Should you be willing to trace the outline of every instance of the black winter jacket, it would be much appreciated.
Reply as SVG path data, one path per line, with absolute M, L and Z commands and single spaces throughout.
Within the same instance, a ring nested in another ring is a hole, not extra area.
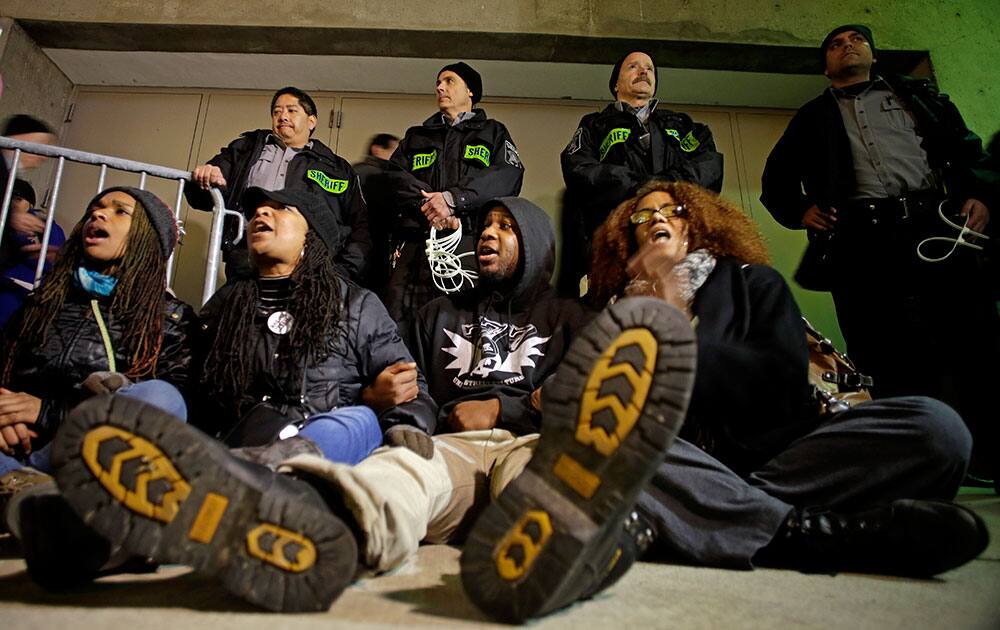
M 842 116 L 834 94 L 828 88 L 819 96 L 805 104 L 795 115 L 770 154 L 763 172 L 761 201 L 778 222 L 789 229 L 803 229 L 802 216 L 812 204 L 824 209 L 841 204 L 856 188 L 851 150 Z M 916 119 L 917 132 L 923 139 L 921 145 L 927 153 L 931 168 L 943 171 L 952 196 L 959 200 L 975 197 L 984 200 L 990 198 L 987 180 L 997 176 L 989 173 L 980 139 L 967 128 L 958 110 L 946 95 L 939 94 L 929 80 L 900 76 L 888 76 L 886 81 Z
M 355 281 L 362 281 L 371 247 L 368 223 L 368 213 L 357 175 L 349 163 L 335 154 L 319 140 L 312 140 L 312 147 L 302 149 L 289 163 L 284 186 L 289 189 L 304 189 L 320 196 L 337 219 L 340 227 L 340 251 L 332 253 L 339 268 Z M 219 167 L 228 184 L 224 194 L 227 207 L 234 210 L 242 210 L 249 220 L 254 209 L 239 209 L 240 197 L 246 188 L 251 169 L 258 159 L 271 132 L 265 128 L 244 133 L 207 162 Z M 191 207 L 210 211 L 213 205 L 210 194 L 191 181 L 185 185 L 185 195 Z M 246 238 L 233 245 L 236 226 L 227 224 L 224 249 L 246 250 Z
M 698 366 L 689 412 L 681 435 L 703 447 L 734 471 L 744 473 L 765 462 L 785 448 L 792 440 L 811 431 L 816 426 L 817 416 L 808 381 L 808 353 L 803 322 L 798 306 L 782 276 L 771 267 L 760 265 L 744 266 L 736 260 L 722 258 L 697 293 L 691 310 L 696 319 Z
M 421 309 L 411 330 L 410 345 L 419 368 L 427 377 L 431 394 L 440 406 L 439 423 L 443 431 L 447 429 L 443 422 L 458 402 L 496 398 L 500 401 L 500 415 L 496 426 L 518 435 L 540 431 L 540 415 L 530 405 L 530 394 L 555 372 L 575 334 L 593 315 L 577 301 L 558 298 L 550 284 L 554 263 L 554 235 L 549 217 L 538 207 L 523 199 L 511 197 L 497 200 L 510 210 L 520 228 L 522 269 L 511 290 L 504 295 L 482 286 L 458 294 L 437 298 Z
M 235 401 L 201 401 L 193 422 L 210 434 L 226 435 L 246 413 L 257 404 L 265 401 L 292 419 L 332 410 L 338 407 L 364 404 L 360 392 L 387 367 L 398 362 L 412 362 L 412 357 L 397 332 L 396 326 L 375 294 L 346 281 L 340 281 L 342 305 L 341 319 L 329 333 L 328 342 L 329 355 L 317 365 L 306 366 L 304 381 L 291 382 L 290 375 L 282 372 L 276 354 L 281 339 L 267 328 L 266 315 L 256 314 L 259 327 L 254 372 L 244 396 Z M 406 424 L 418 427 L 430 433 L 434 432 L 437 406 L 427 393 L 426 383 L 421 375 L 418 381 L 420 391 L 416 399 L 384 411 L 379 418 L 383 432 L 394 424 Z M 201 312 L 202 348 L 211 348 L 220 315 L 234 284 L 226 284 L 210 299 Z M 247 279 L 240 282 L 255 282 Z
M 42 406 L 36 426 L 39 431 L 38 446 L 50 440 L 68 412 L 89 395 L 81 390 L 81 382 L 94 371 L 108 371 L 110 366 L 100 330 L 94 314 L 91 297 L 78 290 L 71 290 L 61 310 L 51 325 L 42 346 L 34 348 L 19 347 L 10 382 L 3 386 L 13 391 L 24 392 L 42 399 Z M 167 381 L 185 393 L 188 389 L 193 345 L 197 326 L 195 313 L 189 305 L 169 295 L 166 300 L 162 347 L 153 374 L 148 377 Z M 101 298 L 92 302 L 98 306 L 109 333 L 118 372 L 127 373 L 130 359 L 121 345 L 124 324 L 109 314 L 110 300 Z M 20 314 L 16 314 L 5 330 L 6 334 L 19 328 Z
M 502 123 L 487 118 L 484 109 L 474 109 L 474 116 L 453 126 L 445 124 L 440 113 L 435 113 L 421 125 L 409 128 L 389 161 L 399 167 L 388 172 L 396 207 L 400 215 L 396 227 L 406 230 L 428 230 L 428 223 L 419 209 L 425 200 L 420 191 L 450 192 L 454 198 L 456 216 L 469 218 L 487 201 L 494 197 L 519 195 L 524 169 L 510 134 Z
M 567 209 L 579 214 L 588 236 L 605 220 L 612 209 L 635 192 L 640 185 L 653 178 L 694 183 L 717 192 L 721 190 L 723 175 L 723 155 L 717 151 L 712 133 L 706 125 L 694 122 L 688 115 L 663 108 L 655 108 L 648 119 L 650 139 L 648 151 L 640 143 L 640 138 L 647 132 L 634 114 L 620 111 L 613 102 L 602 111 L 584 116 L 573 138 L 561 155 L 562 170 L 567 189 Z

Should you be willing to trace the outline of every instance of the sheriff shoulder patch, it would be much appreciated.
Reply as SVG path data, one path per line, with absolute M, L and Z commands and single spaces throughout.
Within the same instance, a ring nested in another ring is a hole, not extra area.
M 421 169 L 429 167 L 435 163 L 437 155 L 436 149 L 429 153 L 414 154 L 412 158 L 412 164 L 411 171 L 415 171 Z
M 349 180 L 337 179 L 331 178 L 323 172 L 319 170 L 312 169 L 307 171 L 307 178 L 315 182 L 328 193 L 337 194 L 341 194 L 348 189 Z
M 483 145 L 466 145 L 463 157 L 464 159 L 473 160 L 478 160 L 489 168 L 490 164 L 491 152 L 489 148 Z

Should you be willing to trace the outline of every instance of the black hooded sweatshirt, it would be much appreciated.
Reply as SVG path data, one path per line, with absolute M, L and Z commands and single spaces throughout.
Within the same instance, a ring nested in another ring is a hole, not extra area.
M 481 216 L 499 204 L 510 210 L 520 230 L 520 264 L 510 288 L 502 292 L 493 287 L 481 286 L 468 291 L 435 299 L 420 310 L 410 332 L 410 347 L 419 368 L 427 380 L 429 392 L 440 407 L 438 427 L 447 427 L 446 419 L 455 405 L 461 401 L 499 399 L 500 413 L 496 426 L 518 435 L 539 432 L 541 415 L 530 405 L 530 396 L 556 369 L 576 333 L 593 314 L 578 301 L 558 297 L 550 283 L 555 258 L 554 233 L 548 214 L 529 201 L 516 197 L 500 197 L 482 206 Z

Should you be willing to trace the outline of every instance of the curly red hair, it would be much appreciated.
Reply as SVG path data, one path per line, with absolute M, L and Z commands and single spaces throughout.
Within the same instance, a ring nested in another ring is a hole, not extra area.
M 595 232 L 592 245 L 592 261 L 588 295 L 593 304 L 604 306 L 612 297 L 620 295 L 629 281 L 626 271 L 627 261 L 638 249 L 630 219 L 639 201 L 652 192 L 660 191 L 668 193 L 676 203 L 685 205 L 687 212 L 689 251 L 704 249 L 717 257 L 731 257 L 749 264 L 769 264 L 769 257 L 766 243 L 756 224 L 737 207 L 714 193 L 694 184 L 653 180 L 642 186 L 633 197 L 622 202 Z

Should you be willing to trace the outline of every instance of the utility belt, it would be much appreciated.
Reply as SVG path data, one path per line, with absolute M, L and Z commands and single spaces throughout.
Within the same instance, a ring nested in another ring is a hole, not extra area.
M 927 190 L 908 193 L 897 197 L 856 199 L 848 200 L 837 205 L 837 219 L 836 232 L 841 233 L 863 230 L 894 227 L 921 222 L 930 217 L 935 217 L 940 203 L 947 198 L 945 194 L 937 190 Z

